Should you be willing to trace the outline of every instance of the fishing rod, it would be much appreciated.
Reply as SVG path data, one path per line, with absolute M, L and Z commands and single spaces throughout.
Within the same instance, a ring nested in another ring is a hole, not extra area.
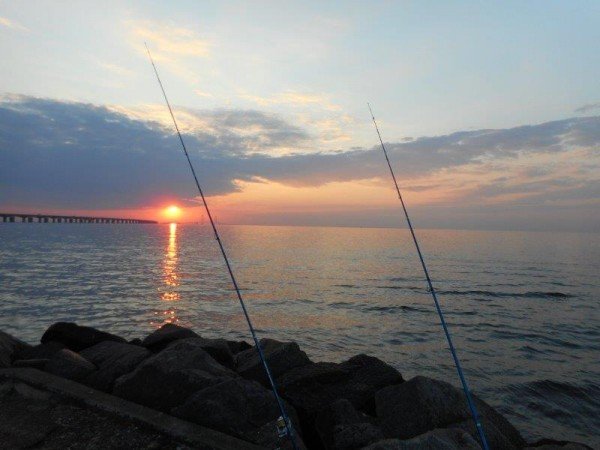
M 294 450 L 299 450 L 292 432 L 291 422 L 276 388 L 275 382 L 265 358 L 264 354 L 242 297 L 241 292 L 235 277 L 225 249 L 223 245 L 214 220 L 189 155 L 169 101 L 147 44 L 144 42 L 148 55 L 168 109 L 192 174 L 206 212 L 229 274 L 232 283 L 253 339 L 258 354 L 264 368 L 280 411 L 282 417 L 285 423 L 285 428 Z
M 468 404 L 470 411 L 478 433 L 482 446 L 484 450 L 490 450 L 487 441 L 479 416 L 479 415 L 474 403 L 465 377 L 459 360 L 447 325 L 434 288 L 422 253 L 413 227 L 398 184 L 376 121 L 369 103 L 367 103 L 377 134 L 398 195 L 415 246 L 425 275 L 429 290 L 431 294 L 453 358 Z

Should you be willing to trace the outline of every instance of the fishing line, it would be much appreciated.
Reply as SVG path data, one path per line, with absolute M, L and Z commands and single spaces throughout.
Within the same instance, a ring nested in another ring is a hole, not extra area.
M 259 357 L 263 365 L 274 395 L 278 404 L 281 415 L 285 422 L 285 427 L 294 450 L 299 450 L 292 432 L 291 422 L 286 412 L 282 401 L 279 395 L 272 375 L 267 363 L 261 346 L 257 337 L 238 285 L 231 266 L 226 252 L 221 240 L 212 215 L 190 158 L 172 109 L 149 49 L 146 43 L 144 43 L 146 49 L 171 117 L 185 155 L 208 217 L 217 242 L 226 265 L 231 281 L 236 292 L 237 296 L 257 350 Z
M 400 191 L 398 183 L 393 170 L 383 141 L 376 121 L 369 103 L 367 103 L 384 155 L 392 177 L 408 226 L 420 260 L 426 279 L 431 294 L 453 358 L 470 410 L 474 422 L 483 448 L 485 450 L 489 450 L 487 440 L 476 408 L 471 395 L 466 379 L 464 375 L 448 328 L 434 288 L 422 253 L 413 227 Z

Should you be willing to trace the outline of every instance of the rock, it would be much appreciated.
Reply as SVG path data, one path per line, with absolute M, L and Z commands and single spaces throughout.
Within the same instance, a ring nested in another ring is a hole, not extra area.
M 195 337 L 199 337 L 196 333 L 189 329 L 179 326 L 175 324 L 167 323 L 146 337 L 142 342 L 143 346 L 154 352 L 160 351 L 167 347 L 173 341 Z
M 81 351 L 81 356 L 85 358 L 97 366 L 98 370 L 93 373 L 84 380 L 85 384 L 100 390 L 107 392 L 111 392 L 116 379 L 134 370 L 142 361 L 151 356 L 151 352 L 143 347 L 119 342 L 109 341 L 105 341 Z
M 334 431 L 332 444 L 330 448 L 342 450 L 358 449 L 384 438 L 382 431 L 376 426 L 367 422 L 362 423 L 358 423 L 340 426 Z
M 342 363 L 316 363 L 293 369 L 276 380 L 283 396 L 302 414 L 314 416 L 322 409 L 338 399 L 344 398 L 350 401 L 355 408 L 369 413 L 374 411 L 374 393 L 383 387 L 403 382 L 402 377 L 398 371 L 379 359 L 365 355 L 358 355 Z
M 139 338 L 134 338 L 129 341 L 129 344 L 133 345 L 142 346 L 142 340 Z
M 228 368 L 233 370 L 235 366 L 234 357 L 226 340 L 222 339 L 210 339 L 201 337 L 191 338 L 191 339 L 195 339 L 205 351 L 211 355 L 217 362 Z
M 176 341 L 159 353 L 145 360 L 132 372 L 123 376 L 116 380 L 113 393 L 119 396 L 153 408 L 168 412 L 174 407 L 183 404 L 193 393 L 237 376 L 234 372 L 217 363 L 202 347 L 197 339 L 193 338 Z
M 124 338 L 89 327 L 84 326 L 80 326 L 74 323 L 62 322 L 58 322 L 49 327 L 44 334 L 41 339 L 42 344 L 50 341 L 54 341 L 62 343 L 68 348 L 76 352 L 92 346 L 104 341 L 126 342 Z
M 384 438 L 382 431 L 377 426 L 373 425 L 367 416 L 359 413 L 347 399 L 340 399 L 335 401 L 319 412 L 315 420 L 315 427 L 324 446 L 328 449 L 357 449 Z
M 276 378 L 294 368 L 304 366 L 311 363 L 305 352 L 301 351 L 297 343 L 293 342 L 281 342 L 271 339 L 261 339 L 260 344 L 265 358 L 271 371 L 272 376 Z M 269 386 L 269 382 L 263 365 L 255 348 L 253 348 L 240 352 L 235 356 L 236 370 L 242 377 L 260 382 L 265 386 Z
M 562 441 L 550 439 L 542 439 L 525 447 L 524 450 L 592 450 L 592 447 L 580 443 L 568 441 Z
M 237 377 L 212 386 L 195 393 L 182 405 L 173 409 L 172 414 L 176 416 L 225 433 L 239 437 L 250 436 L 267 423 L 275 421 L 280 415 L 279 407 L 273 393 L 255 381 Z M 289 405 L 287 410 L 291 418 L 295 415 Z M 272 431 L 275 435 L 275 424 Z
M 375 409 L 374 395 L 380 388 L 402 382 L 402 377 L 398 371 L 377 358 L 364 355 L 358 355 L 342 363 L 314 363 L 291 370 L 277 380 L 278 386 L 283 397 L 293 405 L 299 415 L 304 435 L 304 439 L 309 447 L 318 447 L 323 445 L 321 438 L 315 427 L 315 419 L 318 413 L 326 408 L 338 399 L 346 399 L 358 410 L 372 414 Z
M 4 332 L 0 331 L 0 368 L 5 368 L 10 367 L 14 354 L 27 348 L 30 346 L 24 342 Z
M 479 445 L 470 434 L 462 430 L 454 429 L 437 429 L 408 440 L 390 439 L 380 441 L 363 448 L 363 450 L 482 450 Z
M 55 375 L 75 381 L 81 381 L 95 371 L 96 367 L 90 362 L 78 354 L 68 349 L 62 349 L 55 354 L 44 366 L 44 370 Z
M 252 345 L 245 341 L 233 341 L 227 340 L 229 341 L 226 341 L 233 355 L 252 348 Z
M 477 440 L 477 435 L 466 400 L 462 391 L 447 383 L 422 376 L 418 376 L 402 384 L 384 388 L 377 392 L 376 397 L 377 416 L 380 420 L 381 427 L 386 437 L 403 439 L 412 438 L 437 428 L 460 428 L 468 432 Z M 505 418 L 486 403 L 473 396 L 477 408 L 490 446 L 495 449 L 503 449 L 522 448 L 525 443 L 519 433 Z
M 279 437 L 277 430 L 277 418 L 265 424 L 258 429 L 246 433 L 242 438 L 243 439 L 268 449 L 290 450 L 294 450 L 291 440 L 286 436 Z M 294 437 L 294 441 L 298 450 L 306 450 L 306 446 L 303 441 L 296 428 L 292 430 Z
M 14 358 L 16 360 L 45 359 L 49 359 L 53 357 L 57 352 L 66 346 L 62 343 L 54 341 L 50 341 L 45 343 L 27 347 L 21 349 L 15 353 Z
M 40 370 L 44 370 L 44 368 L 51 359 L 45 358 L 41 359 L 22 359 L 13 361 L 12 366 L 18 368 L 32 368 Z

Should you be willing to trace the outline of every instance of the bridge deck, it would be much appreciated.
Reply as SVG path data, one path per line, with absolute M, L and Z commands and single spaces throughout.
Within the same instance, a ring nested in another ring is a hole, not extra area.
M 66 215 L 44 214 L 14 213 L 0 213 L 1 222 L 18 222 L 31 223 L 35 222 L 40 223 L 116 223 L 139 224 L 154 224 L 158 223 L 157 221 L 137 219 L 127 218 L 101 217 L 86 216 Z

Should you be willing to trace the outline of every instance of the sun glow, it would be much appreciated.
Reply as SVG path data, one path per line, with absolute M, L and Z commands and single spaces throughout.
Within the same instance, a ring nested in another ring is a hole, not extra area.
M 166 208 L 163 213 L 164 213 L 165 217 L 166 217 L 171 220 L 175 220 L 180 217 L 181 213 L 181 209 L 177 206 L 175 205 L 171 205 Z

